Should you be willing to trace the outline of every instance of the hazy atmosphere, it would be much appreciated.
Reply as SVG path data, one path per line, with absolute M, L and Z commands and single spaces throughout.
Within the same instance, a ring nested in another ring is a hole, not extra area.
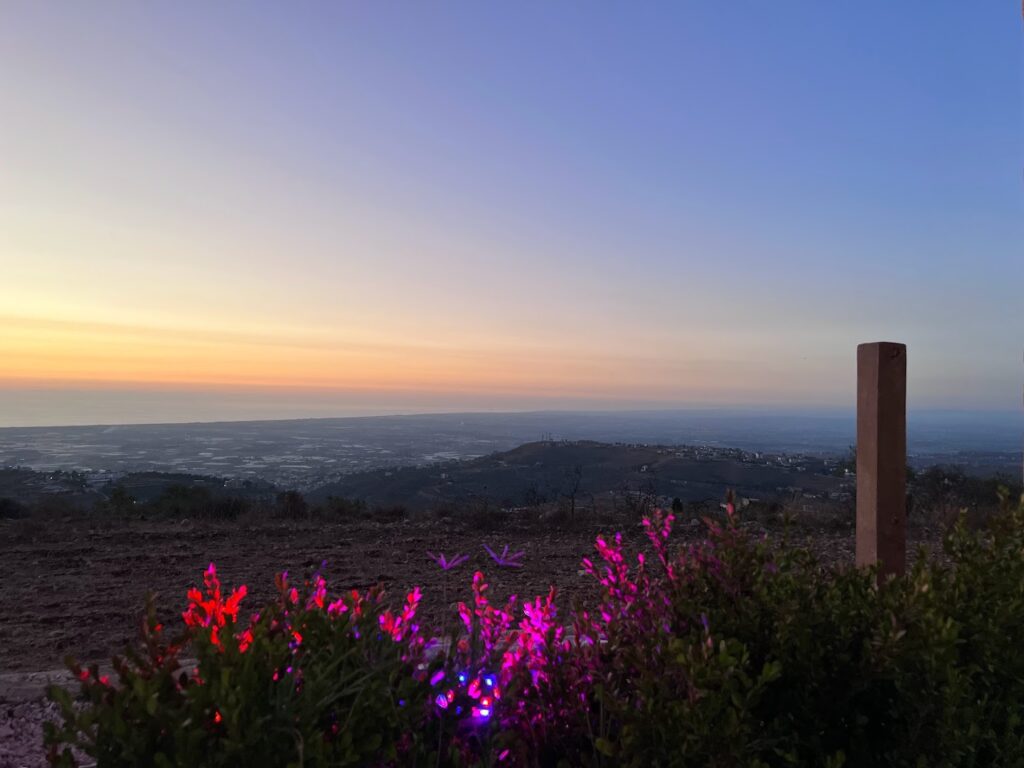
M 853 407 L 855 344 L 885 338 L 909 345 L 909 403 L 919 408 L 1016 409 L 1021 401 L 1024 220 L 1020 192 L 1023 127 L 1019 9 L 1011 3 L 906 2 L 661 5 L 517 4 L 516 9 L 470 4 L 322 5 L 308 15 L 277 3 L 6 4 L 0 10 L 0 154 L 0 391 L 0 425 L 175 421 L 454 410 L 607 409 L 721 405 Z
M 0 768 L 644 768 L 1021 768 L 1024 764 L 1024 174 L 1024 8 L 1017 0 L 526 2 L 266 0 L 0 0 L 0 732 Z

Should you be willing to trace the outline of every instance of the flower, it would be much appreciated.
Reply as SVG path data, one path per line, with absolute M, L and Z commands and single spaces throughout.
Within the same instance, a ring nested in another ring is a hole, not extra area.
M 406 602 L 401 611 L 397 615 L 390 610 L 386 610 L 380 615 L 378 620 L 383 631 L 389 634 L 396 642 L 400 642 L 406 634 L 410 632 L 414 634 L 418 632 L 418 626 L 414 622 L 417 609 L 423 594 L 418 586 L 407 594 Z
M 490 549 L 488 545 L 484 542 L 483 546 L 493 561 L 500 567 L 522 567 L 522 563 L 517 560 L 523 556 L 524 552 L 520 551 L 510 555 L 508 545 L 504 546 L 503 550 L 500 556 Z
M 733 523 L 735 516 L 735 494 L 733 490 L 729 489 L 726 495 L 726 501 L 725 508 L 728 520 Z
M 439 565 L 443 571 L 447 571 L 451 570 L 465 562 L 469 559 L 468 555 L 459 554 L 449 561 L 443 553 L 434 554 L 428 551 L 427 556 Z
M 240 603 L 247 593 L 245 584 L 235 590 L 225 600 L 222 596 L 220 580 L 217 578 L 215 565 L 211 562 L 204 575 L 205 594 L 196 588 L 190 589 L 188 593 L 189 607 L 183 614 L 184 623 L 191 628 L 210 627 L 210 639 L 214 645 L 222 648 L 218 630 L 225 626 L 230 618 L 231 623 L 236 622 Z

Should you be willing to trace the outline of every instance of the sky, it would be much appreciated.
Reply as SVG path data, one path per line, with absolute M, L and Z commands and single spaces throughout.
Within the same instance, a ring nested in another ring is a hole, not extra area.
M 846 407 L 854 402 L 856 344 L 885 339 L 908 344 L 910 405 L 923 408 L 1019 410 L 1024 376 L 1024 62 L 1020 6 L 1010 2 L 708 2 L 662 3 L 95 3 L 13 2 L 0 4 L 0 426 L 453 410 L 652 408 L 697 406 Z

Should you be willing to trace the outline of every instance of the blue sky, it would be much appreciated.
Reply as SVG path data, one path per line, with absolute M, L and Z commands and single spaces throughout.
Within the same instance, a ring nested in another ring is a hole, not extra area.
M 0 146 L 8 170 L 0 177 L 0 314 L 9 332 L 0 335 L 0 387 L 74 402 L 84 392 L 247 393 L 272 404 L 314 390 L 328 414 L 350 402 L 404 408 L 663 407 L 667 405 L 849 405 L 856 343 L 892 339 L 909 346 L 911 403 L 930 408 L 1014 408 L 1020 404 L 1024 339 L 1024 220 L 1021 195 L 1024 100 L 1020 9 L 1011 3 L 922 2 L 382 4 L 183 3 L 165 5 L 18 3 L 0 7 L 0 92 L 6 104 Z

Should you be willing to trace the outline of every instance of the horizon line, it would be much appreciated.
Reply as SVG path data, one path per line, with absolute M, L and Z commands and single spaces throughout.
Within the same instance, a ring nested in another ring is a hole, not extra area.
M 560 408 L 542 409 L 406 411 L 353 415 L 223 419 L 201 420 L 74 423 L 39 425 L 0 425 L 0 431 L 13 430 L 72 429 L 136 427 L 206 426 L 222 425 L 406 418 L 437 416 L 444 417 L 489 416 L 611 415 L 665 414 L 680 413 L 719 413 L 767 415 L 774 411 L 780 415 L 817 415 L 834 418 L 856 418 L 855 406 L 735 405 L 694 405 L 667 407 L 590 409 L 584 408 Z M 947 408 L 923 407 L 907 409 L 908 420 L 911 415 L 1012 415 L 1024 420 L 1024 411 L 1011 409 L 987 408 Z

